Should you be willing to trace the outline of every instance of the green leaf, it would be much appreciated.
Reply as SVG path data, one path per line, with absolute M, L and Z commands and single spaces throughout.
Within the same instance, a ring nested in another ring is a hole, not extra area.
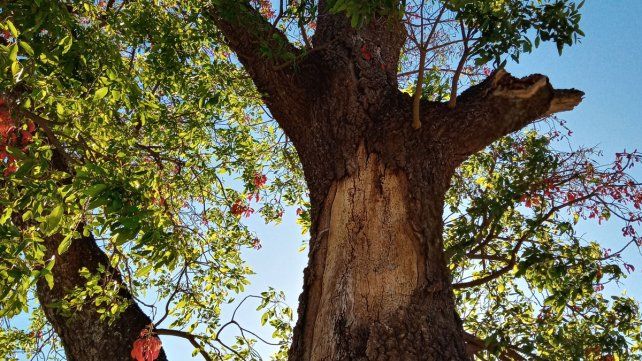
M 25 222 L 32 218 L 33 214 L 31 210 L 26 210 L 28 211 L 24 212 L 21 218 L 22 218 L 23 222 Z
M 33 56 L 34 55 L 34 51 L 33 50 L 29 44 L 23 41 L 19 42 L 19 44 L 29 56 Z
M 11 66 L 11 71 L 14 78 L 17 78 L 19 75 L 21 71 L 21 67 L 19 62 L 18 61 L 14 61 Z
M 0 218 L 0 224 L 4 224 L 11 216 L 13 212 L 13 210 L 11 207 L 7 207 L 4 212 L 2 216 Z
M 95 92 L 94 96 L 94 100 L 100 100 L 104 98 L 108 92 L 108 87 L 102 87 Z
M 60 243 L 57 250 L 58 254 L 60 255 L 66 252 L 70 246 L 72 242 L 73 238 L 73 234 L 68 234 Z
M 57 229 L 62 219 L 64 212 L 63 205 L 59 205 L 54 208 L 50 214 L 46 217 L 45 222 L 46 233 L 49 235 L 53 234 Z
M 135 274 L 137 278 L 138 277 L 144 277 L 148 276 L 153 266 L 152 264 L 148 264 L 148 265 L 138 269 Z
M 59 43 L 59 45 L 63 46 L 62 54 L 66 54 L 71 48 L 73 44 L 73 39 L 70 35 L 66 35 Z
M 19 50 L 17 44 L 14 44 L 9 47 L 9 59 L 11 62 L 15 62 L 17 61 L 18 51 Z
M 47 284 L 49 288 L 49 289 L 53 289 L 54 285 L 54 280 L 53 276 L 51 272 L 44 272 L 43 275 Z
M 6 23 L 9 28 L 10 31 L 13 37 L 16 38 L 19 36 L 19 33 L 15 26 L 10 20 L 6 20 Z
M 46 265 L 44 269 L 50 271 L 52 270 L 55 264 L 55 257 L 52 257 Z
M 105 184 L 96 184 L 84 190 L 83 193 L 84 194 L 91 197 L 94 197 L 100 194 L 108 188 L 109 187 Z

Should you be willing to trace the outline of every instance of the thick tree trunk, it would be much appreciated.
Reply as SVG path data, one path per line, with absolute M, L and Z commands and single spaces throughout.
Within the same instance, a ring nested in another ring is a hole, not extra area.
M 441 236 L 442 226 L 441 213 L 435 214 L 432 210 L 442 207 L 443 199 L 433 199 L 433 207 L 422 207 L 415 192 L 419 191 L 409 180 L 409 175 L 404 170 L 387 166 L 376 153 L 368 153 L 362 145 L 357 152 L 354 170 L 347 176 L 333 182 L 313 228 L 317 234 L 311 246 L 310 263 L 306 272 L 305 290 L 300 300 L 300 319 L 290 359 L 310 361 L 347 360 L 468 360 L 463 339 L 463 331 L 455 313 L 452 291 L 444 257 Z
M 126 361 L 131 360 L 130 354 L 134 341 L 138 338 L 139 334 L 151 321 L 133 300 L 131 295 L 124 287 L 120 287 L 120 296 L 131 301 L 131 305 L 111 324 L 105 321 L 101 321 L 92 300 L 83 305 L 82 309 L 73 311 L 72 315 L 65 315 L 59 308 L 52 306 L 76 287 L 83 287 L 87 281 L 78 272 L 85 267 L 91 272 L 96 272 L 100 264 L 109 271 L 112 279 L 121 284 L 122 280 L 119 274 L 110 267 L 107 257 L 97 245 L 92 237 L 85 237 L 74 241 L 68 250 L 61 255 L 55 254 L 56 262 L 52 271 L 54 279 L 54 286 L 51 290 L 43 279 L 39 280 L 37 286 L 37 295 L 47 318 L 62 341 L 68 361 Z M 62 237 L 55 236 L 45 241 L 47 249 L 46 257 L 53 256 Z M 167 360 L 163 350 L 158 360 Z
M 205 14 L 217 25 L 262 94 L 263 100 L 299 153 L 310 192 L 313 219 L 310 253 L 290 357 L 291 361 L 372 360 L 468 360 L 463 330 L 455 309 L 442 238 L 444 196 L 456 166 L 468 156 L 509 133 L 547 115 L 571 109 L 580 102 L 584 93 L 574 90 L 555 90 L 544 75 L 534 75 L 517 80 L 502 69 L 458 96 L 454 110 L 444 104 L 421 101 L 421 129 L 411 128 L 412 100 L 398 90 L 397 73 L 399 58 L 405 39 L 404 25 L 398 15 L 377 16 L 361 28 L 353 28 L 344 14 L 331 12 L 332 1 L 318 0 L 318 21 L 311 51 L 302 52 L 289 43 L 288 37 L 259 14 L 247 0 L 221 0 L 213 2 Z M 130 347 L 150 320 L 134 302 L 112 325 L 102 321 L 91 302 L 69 317 L 52 306 L 74 288 L 86 284 L 78 272 L 84 267 L 95 273 L 100 264 L 109 269 L 108 259 L 91 236 L 75 241 L 66 253 L 58 255 L 53 272 L 55 286 L 51 290 L 42 279 L 37 284 L 37 295 L 47 317 L 62 340 L 69 361 L 129 360 Z M 61 238 L 46 240 L 47 258 L 54 255 Z M 265 47 L 283 52 L 283 57 L 265 57 Z M 122 286 L 120 295 L 131 300 L 131 294 Z M 121 276 L 112 271 L 115 280 L 122 284 Z

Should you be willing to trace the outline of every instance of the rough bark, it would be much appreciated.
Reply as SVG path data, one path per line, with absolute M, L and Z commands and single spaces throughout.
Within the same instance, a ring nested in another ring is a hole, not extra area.
M 62 236 L 55 236 L 45 240 L 46 257 L 56 256 L 56 262 L 52 271 L 54 279 L 54 286 L 51 290 L 43 279 L 39 280 L 37 284 L 37 296 L 47 318 L 62 341 L 68 361 L 101 361 L 105 360 L 124 361 L 131 360 L 130 354 L 134 341 L 138 338 L 139 334 L 151 321 L 147 315 L 140 309 L 124 286 L 120 288 L 120 296 L 130 301 L 131 304 L 122 315 L 111 324 L 100 320 L 95 306 L 91 303 L 86 304 L 79 310 L 75 310 L 71 316 L 66 315 L 58 308 L 52 306 L 76 287 L 82 287 L 86 281 L 78 272 L 85 267 L 91 272 L 96 272 L 100 264 L 109 271 L 109 275 L 118 283 L 122 283 L 122 279 L 116 270 L 110 267 L 107 257 L 97 245 L 92 237 L 86 237 L 75 240 L 67 251 L 61 255 L 55 253 Z M 167 360 L 163 350 L 158 360 Z
M 394 17 L 378 17 L 362 28 L 353 29 L 343 14 L 329 14 L 326 1 L 321 0 L 313 50 L 294 67 L 279 68 L 280 76 L 275 79 L 268 72 L 271 62 L 246 44 L 247 33 L 220 16 L 214 19 L 245 66 L 276 118 L 297 149 L 310 192 L 312 219 L 309 264 L 305 272 L 304 289 L 299 300 L 299 316 L 290 353 L 290 360 L 469 360 L 471 347 L 456 313 L 442 237 L 444 197 L 455 169 L 467 157 L 501 137 L 552 113 L 571 109 L 581 101 L 583 93 L 573 90 L 555 90 L 544 75 L 536 75 L 518 79 L 501 70 L 459 96 L 454 110 L 444 103 L 421 101 L 422 128 L 412 129 L 412 99 L 397 89 L 396 68 L 404 36 L 403 28 Z M 291 99 L 280 96 L 294 83 L 280 84 L 284 79 L 298 79 Z M 298 109 L 292 113 L 282 109 Z
M 440 222 L 438 218 L 428 216 L 423 227 L 417 221 L 425 217 L 416 217 L 420 210 L 414 199 L 407 173 L 401 169 L 387 167 L 377 154 L 369 153 L 362 145 L 357 152 L 356 167 L 352 173 L 334 183 L 329 192 L 319 218 L 306 279 L 307 291 L 301 301 L 299 333 L 292 350 L 291 359 L 299 360 L 462 360 L 466 358 L 461 329 L 456 317 L 444 258 L 431 249 L 441 243 Z

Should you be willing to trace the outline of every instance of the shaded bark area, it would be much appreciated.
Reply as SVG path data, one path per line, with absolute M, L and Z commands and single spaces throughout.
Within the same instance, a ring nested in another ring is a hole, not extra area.
M 55 253 L 62 236 L 55 236 L 46 240 L 44 244 L 47 248 L 46 257 L 56 256 L 56 263 L 52 270 L 54 281 L 54 286 L 51 290 L 43 279 L 39 280 L 37 284 L 37 296 L 47 318 L 62 341 L 68 361 L 76 361 L 131 360 L 130 353 L 134 342 L 139 336 L 140 331 L 151 322 L 149 318 L 132 299 L 131 295 L 124 287 L 120 287 L 120 296 L 133 302 L 122 315 L 111 324 L 100 320 L 95 306 L 91 303 L 87 303 L 79 310 L 74 310 L 72 315 L 64 315 L 60 309 L 52 306 L 56 302 L 60 300 L 74 288 L 84 286 L 86 280 L 78 273 L 84 266 L 91 272 L 96 272 L 100 264 L 107 269 L 112 279 L 122 285 L 122 280 L 118 272 L 109 266 L 108 258 L 97 245 L 93 237 L 85 237 L 75 240 L 67 251 L 61 255 Z M 167 360 L 163 350 L 158 360 Z

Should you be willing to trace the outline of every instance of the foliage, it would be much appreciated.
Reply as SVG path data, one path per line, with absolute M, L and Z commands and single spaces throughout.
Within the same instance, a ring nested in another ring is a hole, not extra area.
M 564 46 L 570 46 L 576 42 L 579 36 L 584 35 L 579 26 L 581 15 L 579 11 L 583 5 L 583 1 L 578 4 L 572 1 L 559 0 L 545 1 L 497 0 L 484 1 L 463 0 L 446 2 L 448 9 L 457 12 L 457 18 L 461 20 L 470 28 L 475 28 L 479 33 L 479 40 L 473 48 L 472 55 L 478 56 L 478 63 L 484 63 L 493 59 L 498 65 L 504 56 L 508 54 L 517 61 L 521 53 L 529 53 L 543 41 L 553 41 L 561 55 Z M 534 40 L 529 36 L 535 34 Z
M 5 30 L 0 51 L 3 122 L 11 132 L 11 137 L 3 137 L 0 207 L 1 266 L 0 307 L 2 317 L 12 317 L 28 311 L 33 302 L 28 296 L 38 278 L 43 277 L 53 286 L 50 272 L 57 259 L 44 257 L 47 239 L 60 239 L 56 250 L 60 255 L 89 236 L 97 240 L 136 298 L 142 298 L 151 292 L 166 302 L 172 328 L 212 334 L 220 325 L 221 305 L 245 288 L 250 270 L 241 259 L 242 250 L 258 248 L 260 241 L 244 226 L 233 205 L 250 203 L 266 221 L 279 222 L 285 204 L 299 204 L 304 194 L 294 151 L 263 110 L 257 92 L 232 57 L 215 29 L 200 16 L 200 2 L 164 1 L 152 6 L 145 0 L 122 3 L 81 1 L 66 3 L 43 0 L 14 2 L 2 5 L 2 26 Z M 102 268 L 95 274 L 84 271 L 85 285 L 74 290 L 56 306 L 69 313 L 91 301 L 107 321 L 119 315 L 129 304 L 117 295 L 121 284 L 108 281 L 113 270 Z
M 156 295 L 158 300 L 148 308 L 154 322 L 135 349 L 138 359 L 155 335 L 179 331 L 196 341 L 200 351 L 214 358 L 260 359 L 253 346 L 262 340 L 235 320 L 236 311 L 248 300 L 257 300 L 262 324 L 272 326 L 278 349 L 275 359 L 285 359 L 293 315 L 280 293 L 271 289 L 258 296 L 235 300 L 245 289 L 251 272 L 241 255 L 260 248 L 260 240 L 243 224 L 243 218 L 260 216 L 268 222 L 279 222 L 287 205 L 294 205 L 305 233 L 311 222 L 304 181 L 295 150 L 264 109 L 260 95 L 223 41 L 220 33 L 203 14 L 208 1 L 88 1 L 23 0 L 0 3 L 2 35 L 0 49 L 0 188 L 0 315 L 6 321 L 0 329 L 0 357 L 10 359 L 21 350 L 29 356 L 59 347 L 32 294 L 39 278 L 54 287 L 51 272 L 57 257 L 46 257 L 48 240 L 57 239 L 56 253 L 61 256 L 78 242 L 94 239 L 108 256 L 111 268 L 103 267 L 96 272 L 81 270 L 86 283 L 74 289 L 55 306 L 68 313 L 92 303 L 109 323 L 133 302 L 143 305 Z M 634 270 L 620 258 L 621 251 L 605 254 L 597 242 L 585 240 L 576 230 L 585 220 L 621 219 L 627 246 L 636 247 L 641 197 L 639 185 L 626 174 L 641 155 L 622 152 L 611 167 L 599 167 L 594 149 L 563 152 L 554 149 L 559 133 L 528 132 L 505 138 L 462 164 L 448 196 L 445 236 L 457 289 L 457 302 L 466 329 L 493 346 L 490 358 L 511 347 L 531 357 L 569 359 L 640 359 L 640 315 L 637 303 L 626 295 L 608 298 L 600 289 Z M 499 66 L 507 55 L 516 59 L 544 41 L 554 41 L 560 49 L 581 37 L 579 5 L 571 1 L 463 0 L 440 1 L 336 0 L 331 3 L 334 13 L 346 13 L 355 27 L 366 26 L 369 18 L 391 14 L 403 17 L 409 28 L 446 5 L 448 13 L 434 39 L 419 37 L 407 43 L 402 55 L 400 87 L 409 93 L 416 87 L 413 73 L 421 46 L 430 51 L 431 67 L 424 77 L 423 97 L 432 101 L 445 101 L 451 90 L 452 66 L 463 55 L 470 84 L 491 73 L 484 65 L 493 59 Z M 276 10 L 268 1 L 250 2 L 302 47 L 315 26 L 317 1 L 291 1 Z M 30 313 L 31 330 L 16 329 L 11 323 Z M 238 305 L 228 322 L 221 310 L 227 302 Z M 224 329 L 235 329 L 234 344 L 219 337 Z M 131 301 L 118 295 L 124 286 L 135 296 Z M 462 47 L 459 24 L 470 43 Z M 112 271 L 124 277 L 124 285 L 114 281 Z
M 466 329 L 493 345 L 498 354 L 506 344 L 531 358 L 558 359 L 602 359 L 609 357 L 631 360 L 640 358 L 639 348 L 642 340 L 639 304 L 626 295 L 609 297 L 603 294 L 604 284 L 616 282 L 636 269 L 622 259 L 622 251 L 629 247 L 640 246 L 641 242 L 634 230 L 641 218 L 642 188 L 625 172 L 642 159 L 640 153 L 623 153 L 609 166 L 599 166 L 593 159 L 597 154 L 593 148 L 566 152 L 556 151 L 553 145 L 560 144 L 560 132 L 554 130 L 543 135 L 533 131 L 505 138 L 472 157 L 462 165 L 447 198 L 447 205 L 451 213 L 444 233 L 450 255 L 458 303 Z M 614 252 L 602 249 L 598 242 L 586 239 L 578 230 L 580 223 L 589 221 L 606 222 L 611 216 L 623 223 L 623 248 Z

